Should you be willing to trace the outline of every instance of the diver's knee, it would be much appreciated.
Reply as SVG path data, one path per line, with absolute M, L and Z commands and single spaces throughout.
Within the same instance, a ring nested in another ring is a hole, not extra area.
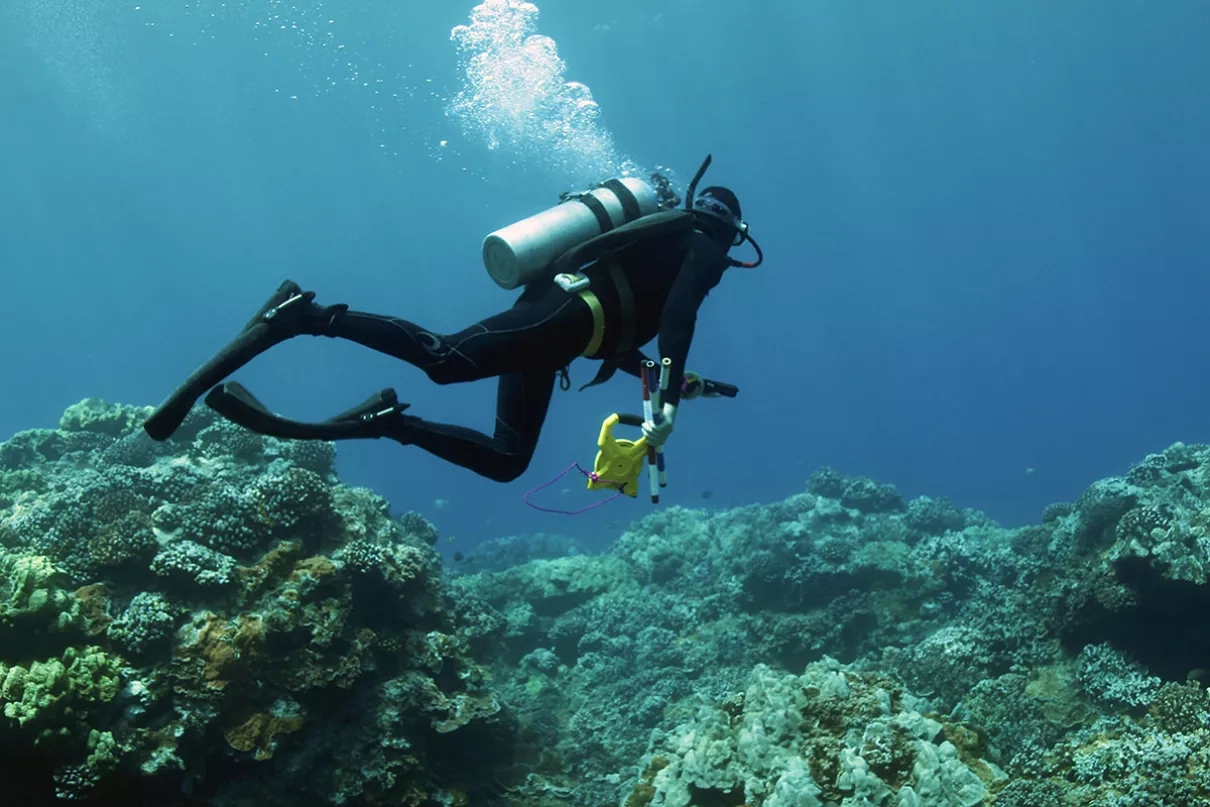
M 522 458 L 518 458 L 502 464 L 493 471 L 491 478 L 495 481 L 502 483 L 510 483 L 515 481 L 519 478 L 527 471 L 530 464 L 530 458 L 526 457 Z
M 468 380 L 465 373 L 460 372 L 458 368 L 447 363 L 442 363 L 425 369 L 426 374 L 432 382 L 440 386 L 450 385 L 464 382 Z

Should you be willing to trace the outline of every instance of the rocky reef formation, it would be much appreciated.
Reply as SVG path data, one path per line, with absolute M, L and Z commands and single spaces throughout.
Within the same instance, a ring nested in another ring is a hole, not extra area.
M 941 499 L 904 500 L 893 487 L 823 469 L 809 479 L 805 492 L 778 503 L 711 512 L 669 508 L 633 524 L 607 555 L 535 560 L 502 572 L 467 574 L 452 582 L 455 590 L 496 610 L 507 625 L 493 668 L 502 699 L 518 714 L 524 747 L 514 781 L 524 804 L 564 794 L 575 804 L 842 807 L 1012 807 L 1210 805 L 1210 702 L 1202 683 L 1210 666 L 1210 631 L 1205 622 L 1210 535 L 1210 447 L 1177 444 L 1118 477 L 1094 483 L 1076 502 L 1049 506 L 1038 525 L 1010 530 Z
M 508 758 L 511 733 L 471 651 L 479 631 L 475 615 L 462 612 L 442 586 L 433 526 L 414 514 L 392 519 L 386 502 L 368 491 L 340 486 L 333 473 L 334 448 L 326 443 L 285 443 L 259 437 L 196 410 L 173 442 L 155 445 L 138 428 L 149 410 L 86 401 L 67 410 L 58 429 L 21 432 L 0 447 L 0 757 L 7 803 L 44 804 L 56 797 L 102 804 L 478 804 L 488 797 L 491 765 Z
M 394 519 L 379 496 L 337 482 L 331 445 L 267 440 L 196 412 L 171 444 L 151 444 L 137 428 L 148 410 L 87 401 L 68 410 L 58 429 L 22 432 L 0 446 L 0 768 L 13 803 L 180 804 L 654 807 L 1210 807 L 1210 631 L 1204 620 L 1210 571 L 1210 447 L 1178 444 L 1046 511 L 1036 525 L 1011 530 L 938 497 L 906 500 L 891 486 L 822 469 L 785 501 L 716 511 L 664 508 L 631 525 L 606 554 L 588 555 L 571 537 L 515 536 L 487 543 L 444 572 L 432 548 L 437 528 L 414 514 Z

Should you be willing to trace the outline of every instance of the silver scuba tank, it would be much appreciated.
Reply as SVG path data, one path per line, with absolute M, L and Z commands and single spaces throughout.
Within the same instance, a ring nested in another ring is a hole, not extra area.
M 582 243 L 603 233 L 660 210 L 661 198 L 654 186 L 639 178 L 628 177 L 607 181 L 589 192 L 565 195 L 561 204 L 488 234 L 483 243 L 483 261 L 493 280 L 504 289 L 514 289 L 541 279 L 559 256 Z

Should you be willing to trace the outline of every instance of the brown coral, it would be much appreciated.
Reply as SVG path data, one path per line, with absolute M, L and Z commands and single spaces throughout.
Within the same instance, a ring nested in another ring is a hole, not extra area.
M 233 621 L 226 620 L 207 610 L 200 620 L 195 642 L 177 651 L 180 658 L 200 664 L 201 680 L 209 689 L 222 689 L 248 671 L 250 664 L 260 656 L 265 634 L 263 620 L 258 616 L 243 613 Z
M 90 637 L 96 636 L 104 632 L 112 620 L 107 611 L 107 591 L 105 585 L 99 583 L 85 586 L 76 590 L 74 595 L 78 604 L 78 615 L 81 621 L 81 627 L 85 634 Z
M 332 580 L 337 572 L 337 567 L 329 558 L 322 556 L 314 556 L 297 562 L 289 578 L 290 583 L 297 585 L 312 586 L 321 585 Z
M 640 782 L 635 785 L 625 802 L 624 807 L 647 807 L 654 799 L 657 793 L 656 789 L 652 783 L 657 773 L 668 765 L 668 759 L 661 755 L 655 755 L 642 774 Z
M 301 543 L 284 540 L 264 555 L 259 562 L 251 566 L 241 566 L 235 571 L 240 584 L 244 602 L 253 602 L 275 586 L 290 573 L 294 564 L 302 554 Z
M 266 711 L 253 714 L 241 723 L 230 728 L 225 733 L 225 737 L 230 746 L 240 751 L 255 751 L 255 759 L 262 762 L 273 757 L 276 736 L 283 734 L 289 734 L 300 730 L 306 721 L 302 714 L 277 715 Z

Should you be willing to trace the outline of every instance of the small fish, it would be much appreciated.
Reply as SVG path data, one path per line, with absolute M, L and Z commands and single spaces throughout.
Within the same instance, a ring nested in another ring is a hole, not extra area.
M 453 555 L 453 560 L 456 562 L 460 562 L 464 560 L 464 555 L 460 551 L 456 551 Z
M 451 534 L 447 537 L 447 541 L 450 543 L 454 543 L 456 539 L 456 536 Z
M 714 496 L 714 492 L 711 490 L 703 490 L 700 495 L 702 499 L 709 499 Z
M 1025 475 L 1031 475 L 1035 473 L 1036 469 L 1032 467 L 1028 467 L 1024 470 Z
M 450 503 L 448 500 L 439 498 L 433 501 L 433 505 L 436 510 L 442 510 L 446 508 Z

